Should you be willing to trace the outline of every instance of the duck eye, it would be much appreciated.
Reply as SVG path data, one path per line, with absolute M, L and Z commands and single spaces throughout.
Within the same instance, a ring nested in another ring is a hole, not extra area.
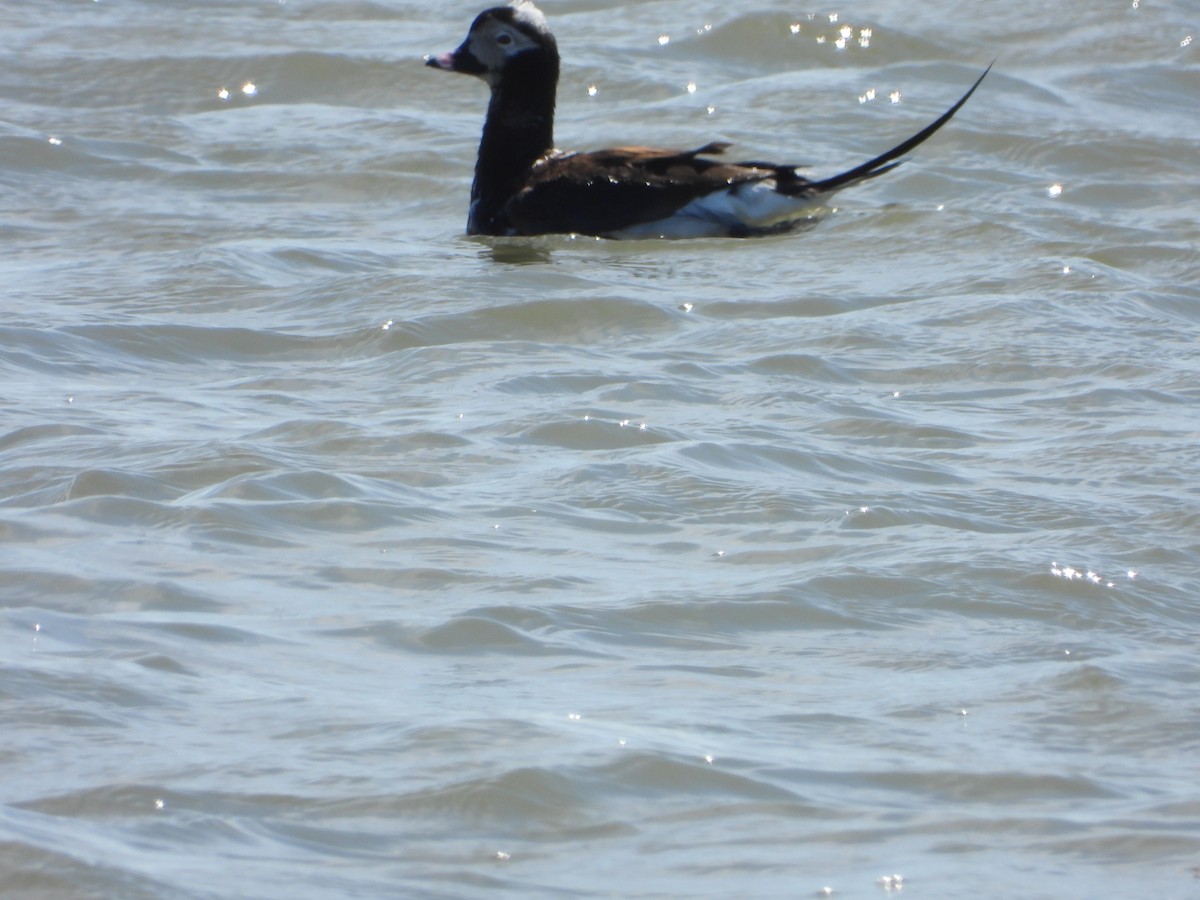
M 496 40 L 499 45 L 506 46 L 512 43 L 512 36 L 506 33 L 503 33 L 498 36 Z

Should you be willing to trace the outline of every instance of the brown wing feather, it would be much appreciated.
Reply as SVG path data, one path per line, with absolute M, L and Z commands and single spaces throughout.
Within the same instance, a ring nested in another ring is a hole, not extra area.
M 665 219 L 694 199 L 735 184 L 777 177 L 778 169 L 744 165 L 705 158 L 722 152 L 730 145 L 716 142 L 691 150 L 626 147 L 548 157 L 536 164 L 526 186 L 506 206 L 506 216 L 520 234 L 573 232 L 600 236 L 632 225 Z

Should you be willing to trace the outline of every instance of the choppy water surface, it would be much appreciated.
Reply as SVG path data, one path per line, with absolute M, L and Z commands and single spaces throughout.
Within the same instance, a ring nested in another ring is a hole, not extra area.
M 850 192 L 806 233 L 751 242 L 483 241 L 461 236 L 485 89 L 422 67 L 421 56 L 457 44 L 479 3 L 53 1 L 3 4 L 0 81 L 0 484 L 1 703 L 0 893 L 25 897 L 767 896 L 932 897 L 1195 896 L 1200 890 L 1200 480 L 1200 72 L 1197 7 L 1187 2 L 950 3 L 761 4 L 545 2 L 565 56 L 558 135 L 563 146 L 732 140 L 742 156 L 792 159 L 829 174 L 895 144 L 946 108 L 994 56 L 997 68 L 957 119 L 896 173 Z

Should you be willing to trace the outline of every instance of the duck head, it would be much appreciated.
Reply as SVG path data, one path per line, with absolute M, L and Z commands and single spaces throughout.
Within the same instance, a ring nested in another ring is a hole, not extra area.
M 453 51 L 426 58 L 426 66 L 472 75 L 482 79 L 494 90 L 521 70 L 534 70 L 540 78 L 557 82 L 559 60 L 556 42 L 548 27 L 544 16 L 530 0 L 516 0 L 511 5 L 491 8 L 479 14 L 473 22 L 463 43 Z

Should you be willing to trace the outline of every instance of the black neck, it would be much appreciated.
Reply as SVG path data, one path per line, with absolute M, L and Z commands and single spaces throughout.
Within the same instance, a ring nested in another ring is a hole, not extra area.
M 505 234 L 508 229 L 503 206 L 523 185 L 532 164 L 553 148 L 553 125 L 559 64 L 557 54 L 527 53 L 513 59 L 492 91 L 478 156 L 472 193 L 472 210 L 468 231 L 483 234 Z

